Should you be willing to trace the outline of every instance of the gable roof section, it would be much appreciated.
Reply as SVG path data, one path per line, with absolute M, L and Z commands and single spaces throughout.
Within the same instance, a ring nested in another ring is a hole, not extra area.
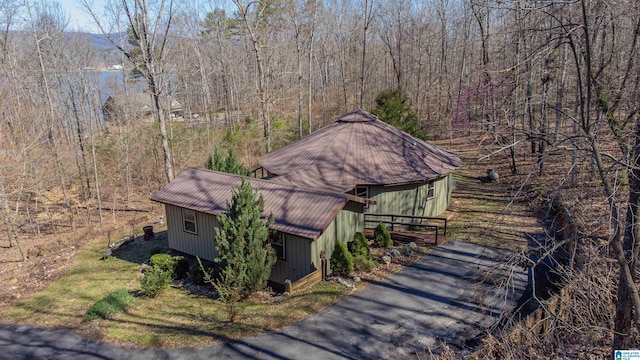
M 259 164 L 272 173 L 278 175 L 288 175 L 288 182 L 303 185 L 311 178 L 322 176 L 314 181 L 346 188 L 361 185 L 386 185 L 426 181 L 449 174 L 461 164 L 459 157 L 455 154 L 418 139 L 387 124 L 368 112 L 359 109 L 342 116 L 336 122 L 317 131 L 293 143 L 263 155 Z
M 252 178 L 244 178 L 251 183 L 253 191 L 263 195 L 264 203 L 264 216 L 273 215 L 274 221 L 272 229 L 312 239 L 317 239 L 349 200 L 358 201 L 363 200 L 344 194 L 318 191 L 294 187 L 269 181 Z M 227 204 L 231 202 L 232 196 L 232 189 L 236 189 L 241 183 L 243 176 L 196 168 L 188 168 L 171 182 L 151 197 L 151 200 L 214 215 L 222 215 L 227 213 Z

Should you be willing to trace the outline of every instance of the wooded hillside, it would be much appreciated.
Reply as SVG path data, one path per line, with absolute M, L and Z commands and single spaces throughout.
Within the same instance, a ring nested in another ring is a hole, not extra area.
M 68 20 L 58 5 L 37 1 L 0 0 L 0 238 L 2 262 L 26 261 L 27 252 L 44 239 L 50 251 L 81 243 L 93 231 L 118 230 L 141 213 L 156 218 L 161 208 L 147 198 L 187 166 L 203 166 L 215 147 L 233 148 L 248 168 L 254 168 L 260 155 L 314 131 L 354 108 L 374 109 L 377 96 L 387 90 L 404 95 L 427 139 L 472 136 L 497 153 L 487 161 L 502 160 L 533 199 L 563 198 L 574 213 L 590 213 L 569 239 L 583 262 L 568 264 L 566 279 L 579 273 L 605 286 L 603 306 L 586 305 L 590 312 L 610 305 L 607 317 L 591 316 L 574 335 L 578 339 L 590 325 L 598 338 L 584 341 L 614 348 L 638 347 L 629 334 L 640 326 L 640 297 L 637 289 L 640 177 L 639 59 L 640 3 L 629 0 L 610 2 L 579 0 L 556 2 L 540 1 L 280 0 L 258 1 L 234 0 L 219 8 L 214 1 L 199 7 L 187 0 L 112 1 L 104 12 L 83 1 L 88 16 L 94 16 L 114 50 L 93 46 L 92 36 L 67 32 Z M 140 117 L 136 105 L 124 107 L 117 121 L 105 122 L 102 107 L 106 94 L 135 94 L 142 83 L 153 100 L 148 114 Z M 121 75 L 103 81 L 92 68 L 123 64 Z M 179 113 L 172 112 L 171 98 L 183 105 Z

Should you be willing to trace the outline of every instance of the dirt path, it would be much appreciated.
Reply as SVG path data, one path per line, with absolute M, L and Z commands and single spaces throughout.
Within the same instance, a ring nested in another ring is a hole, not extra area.
M 477 145 L 478 141 L 466 139 L 455 139 L 452 148 L 461 157 L 463 165 L 455 172 L 456 184 L 453 203 L 448 212 L 452 215 L 450 239 L 470 242 L 517 251 L 527 251 L 529 242 L 540 237 L 543 232 L 539 219 L 522 200 L 523 196 L 518 195 L 518 182 L 521 177 L 513 178 L 508 167 L 508 160 L 501 154 L 480 161 L 476 161 L 490 151 Z M 490 182 L 487 177 L 487 171 L 491 167 L 501 175 L 497 182 Z M 448 148 L 448 142 L 443 142 L 438 145 Z

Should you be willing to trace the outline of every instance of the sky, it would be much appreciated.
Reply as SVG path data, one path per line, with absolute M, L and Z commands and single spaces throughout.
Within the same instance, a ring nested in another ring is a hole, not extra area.
M 94 33 L 100 33 L 99 29 L 92 18 L 82 6 L 82 0 L 57 0 L 69 21 L 68 30 L 84 31 Z M 231 13 L 235 8 L 231 0 L 188 0 L 182 4 L 192 6 L 205 12 L 209 10 L 213 7 L 219 7 L 227 9 Z M 122 0 L 86 0 L 93 5 L 92 8 L 98 15 L 102 15 L 105 5 L 110 2 Z
M 69 20 L 69 30 L 84 31 L 94 33 L 99 33 L 99 30 L 94 21 L 81 4 L 82 4 L 81 0 L 57 0 Z M 106 5 L 107 0 L 89 0 L 90 3 L 93 3 L 93 7 L 99 15 L 102 13 L 105 3 Z

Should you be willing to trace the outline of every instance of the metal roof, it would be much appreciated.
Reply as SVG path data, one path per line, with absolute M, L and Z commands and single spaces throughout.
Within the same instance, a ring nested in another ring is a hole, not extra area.
M 309 185 L 310 179 L 317 183 L 328 184 L 337 188 L 347 188 L 359 185 L 389 185 L 424 181 L 434 179 L 448 174 L 461 165 L 460 158 L 455 154 L 416 138 L 385 123 L 366 111 L 358 109 L 342 116 L 336 122 L 317 131 L 293 143 L 263 155 L 259 164 L 273 174 L 287 177 L 286 182 L 304 186 Z
M 299 188 L 259 179 L 251 178 L 244 178 L 251 183 L 253 191 L 262 194 L 264 201 L 264 216 L 273 215 L 274 221 L 272 229 L 316 240 L 349 200 L 361 202 L 366 200 L 344 194 Z M 231 202 L 233 190 L 241 184 L 243 176 L 196 168 L 188 168 L 171 182 L 151 197 L 151 200 L 214 215 L 227 214 L 227 204 Z

